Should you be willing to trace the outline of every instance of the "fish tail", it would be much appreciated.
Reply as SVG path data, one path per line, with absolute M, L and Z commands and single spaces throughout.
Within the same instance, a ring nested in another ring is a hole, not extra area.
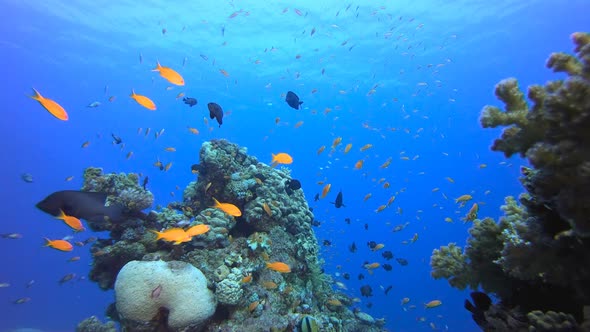
M 153 233 L 157 235 L 156 241 L 162 239 L 163 235 L 163 233 L 155 230 L 149 230 Z
M 39 92 L 34 88 L 31 89 L 33 90 L 35 95 L 33 96 L 28 96 L 31 98 L 38 101 L 42 100 L 43 98 Z
M 159 72 L 162 67 L 159 62 L 159 60 L 157 60 L 157 64 L 156 68 L 152 69 L 151 71 L 155 72 Z
M 132 92 L 130 96 L 132 97 L 136 95 L 133 88 L 132 87 Z
M 46 247 L 51 245 L 51 241 L 50 239 L 45 237 L 45 239 L 44 237 L 45 242 L 44 246 Z

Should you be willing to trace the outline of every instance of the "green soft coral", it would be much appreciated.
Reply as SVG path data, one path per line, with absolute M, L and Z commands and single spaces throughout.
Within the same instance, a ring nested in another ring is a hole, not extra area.
M 439 249 L 434 249 L 432 253 L 430 264 L 432 268 L 431 276 L 435 279 L 443 278 L 448 279 L 450 285 L 459 289 L 464 289 L 469 286 L 474 289 L 478 285 L 473 285 L 474 282 L 471 277 L 471 271 L 467 260 L 467 256 L 462 253 L 462 248 L 453 243 L 449 243 L 449 246 L 443 246 Z

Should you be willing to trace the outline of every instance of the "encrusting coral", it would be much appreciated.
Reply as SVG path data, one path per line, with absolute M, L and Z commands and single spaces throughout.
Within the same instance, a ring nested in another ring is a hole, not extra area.
M 500 301 L 480 316 L 474 318 L 483 329 L 546 331 L 578 331 L 582 325 L 588 326 L 590 318 L 582 313 L 590 302 L 590 203 L 590 33 L 573 33 L 572 38 L 575 45 L 576 57 L 562 53 L 553 53 L 547 62 L 549 68 L 567 75 L 566 79 L 549 82 L 544 86 L 534 85 L 527 90 L 532 106 L 528 105 L 516 79 L 505 79 L 496 86 L 496 95 L 505 105 L 505 111 L 493 106 L 487 106 L 482 110 L 481 123 L 483 127 L 508 126 L 493 143 L 492 150 L 501 151 L 508 157 L 517 153 L 529 160 L 533 168 L 523 167 L 521 181 L 527 192 L 519 197 L 518 202 L 509 196 L 502 208 L 504 215 L 497 224 L 490 219 L 476 220 L 470 231 L 470 237 L 464 252 L 453 244 L 434 251 L 431 259 L 432 275 L 436 278 L 447 278 L 452 286 L 459 288 L 480 288 L 496 295 Z

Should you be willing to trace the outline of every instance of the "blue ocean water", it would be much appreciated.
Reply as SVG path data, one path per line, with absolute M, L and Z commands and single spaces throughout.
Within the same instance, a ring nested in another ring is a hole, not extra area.
M 35 208 L 36 203 L 54 190 L 80 189 L 84 167 L 97 166 L 108 172 L 135 172 L 147 175 L 158 206 L 182 199 L 182 189 L 194 178 L 189 166 L 198 162 L 198 151 L 203 141 L 224 138 L 245 147 L 262 162 L 270 163 L 271 153 L 285 152 L 293 156 L 292 176 L 300 180 L 309 203 L 321 225 L 315 229 L 318 240 L 332 242 L 321 250 L 326 272 L 345 283 L 349 296 L 362 298 L 359 308 L 377 318 L 386 317 L 388 331 L 472 331 L 478 329 L 462 305 L 469 292 L 452 289 L 445 280 L 432 280 L 429 263 L 431 251 L 452 241 L 464 246 L 469 225 L 459 221 L 469 207 L 459 208 L 453 198 L 470 193 L 480 205 L 479 216 L 499 217 L 504 197 L 524 191 L 518 181 L 519 167 L 527 162 L 517 157 L 509 159 L 488 149 L 501 130 L 482 129 L 477 119 L 484 104 L 501 105 L 494 97 L 493 87 L 501 78 L 518 77 L 521 87 L 562 77 L 543 67 L 550 52 L 572 51 L 571 32 L 589 30 L 589 1 L 425 1 L 342 2 L 337 0 L 281 2 L 245 1 L 26 1 L 4 0 L 0 40 L 3 77 L 0 135 L 5 159 L 0 165 L 2 184 L 0 191 L 3 215 L 0 233 L 21 233 L 22 239 L 0 239 L 0 282 L 11 285 L 0 289 L 0 332 L 28 326 L 45 331 L 72 331 L 82 319 L 94 315 L 104 318 L 104 310 L 113 300 L 113 291 L 105 292 L 86 279 L 91 261 L 87 246 L 66 254 L 43 247 L 43 237 L 61 238 L 72 234 L 59 222 Z M 361 267 L 365 261 L 386 263 L 379 252 L 372 252 L 365 243 L 372 241 L 385 244 L 385 249 L 410 262 L 404 267 L 391 260 L 392 272 L 379 269 L 371 276 Z M 29 97 L 32 87 L 61 104 L 69 113 L 70 121 L 58 121 Z M 152 70 L 157 60 L 183 74 L 186 86 L 167 89 L 171 85 Z M 208 101 L 220 104 L 226 112 L 223 126 L 205 120 Z M 132 89 L 153 99 L 159 108 L 152 113 L 129 98 Z M 286 105 L 284 94 L 291 89 L 304 101 L 300 111 Z M 333 184 L 328 198 L 315 202 L 313 197 L 322 190 L 320 181 Z M 175 98 L 181 91 L 200 102 L 192 109 Z M 174 164 L 168 172 L 161 172 L 152 165 L 157 159 Z M 337 209 L 330 203 L 341 189 L 346 207 Z M 374 289 L 372 298 L 361 297 L 359 287 L 369 284 Z M 444 304 L 436 309 L 425 309 L 423 304 L 437 298 Z M 395 194 L 396 201 L 379 214 L 374 211 Z M 111 132 L 125 140 L 124 149 L 112 144 Z M 62 286 L 57 282 L 69 272 L 78 276 Z M 24 183 L 20 174 L 32 173 L 33 183 Z M 330 152 L 335 137 L 342 137 L 342 144 Z M 352 241 L 359 247 L 355 254 L 347 250 Z M 394 226 L 408 223 L 401 232 L 392 232 Z M 361 170 L 353 169 L 357 160 L 365 160 Z M 91 235 L 87 232 L 73 237 L 80 241 Z M 18 305 L 13 301 L 27 297 L 31 301 Z M 399 305 L 403 297 L 411 298 L 409 305 Z M 96 108 L 85 107 L 96 100 L 102 104 Z M 188 132 L 187 127 L 198 128 L 198 136 Z M 347 143 L 354 145 L 349 153 L 342 152 Z M 366 152 L 358 150 L 365 144 L 373 144 Z M 156 140 L 153 133 L 164 129 L 164 133 Z M 165 152 L 164 147 L 176 147 L 177 152 Z M 343 280 L 342 273 L 350 273 L 351 281 Z M 379 168 L 390 157 L 389 168 Z M 378 180 L 390 182 L 386 190 Z M 402 245 L 416 235 L 418 241 Z M 391 285 L 391 290 L 386 296 L 382 289 Z M 75 255 L 80 261 L 66 262 Z M 321 145 L 327 149 L 318 156 Z M 366 279 L 356 280 L 360 272 Z

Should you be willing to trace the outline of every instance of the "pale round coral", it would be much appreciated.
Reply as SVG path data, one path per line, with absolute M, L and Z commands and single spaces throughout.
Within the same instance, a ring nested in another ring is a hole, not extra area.
M 148 322 L 157 314 L 160 307 L 164 307 L 169 310 L 168 325 L 174 329 L 180 329 L 188 326 L 199 325 L 209 318 L 214 313 L 216 305 L 215 299 L 212 293 L 207 287 L 207 280 L 200 270 L 188 263 L 177 261 L 166 262 L 162 261 L 131 261 L 122 268 L 117 277 L 115 285 L 116 306 L 119 314 L 126 319 L 139 322 Z M 161 286 L 160 292 L 154 291 Z

